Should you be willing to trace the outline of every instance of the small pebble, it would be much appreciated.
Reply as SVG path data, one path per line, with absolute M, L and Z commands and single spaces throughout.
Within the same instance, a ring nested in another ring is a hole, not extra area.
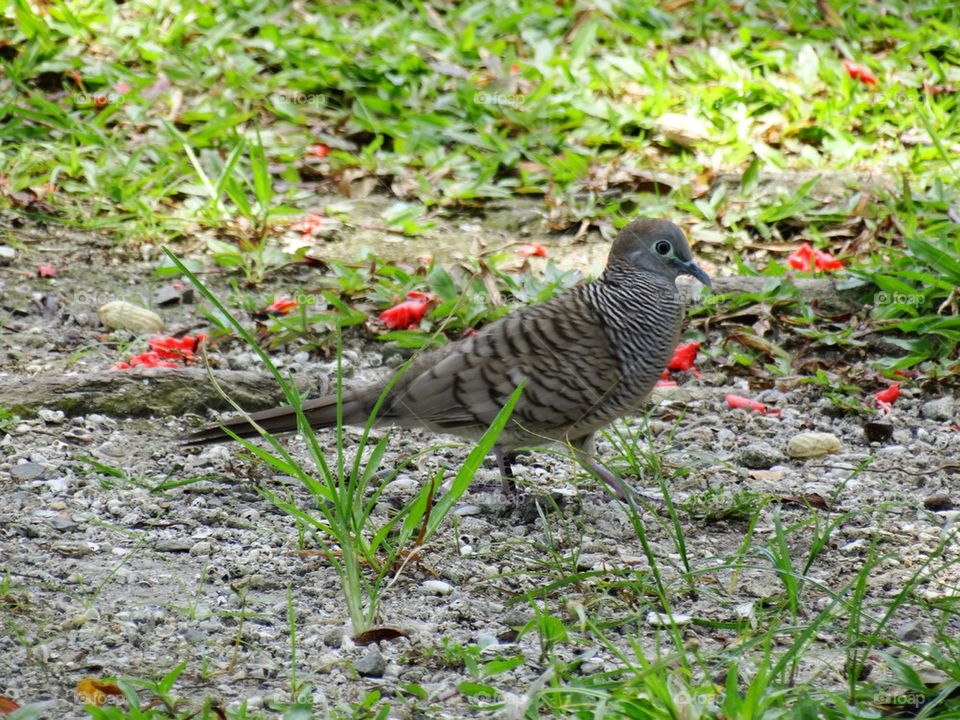
M 37 416 L 46 423 L 53 424 L 60 424 L 64 422 L 65 416 L 64 412 L 60 410 L 55 410 L 46 408 L 42 408 L 37 411 Z
M 923 404 L 921 408 L 921 416 L 927 419 L 937 421 L 950 421 L 956 419 L 955 399 L 951 396 L 944 396 L 944 397 L 928 401 Z
M 925 508 L 932 511 L 947 511 L 954 509 L 954 503 L 950 495 L 946 493 L 936 493 L 926 497 L 923 502 Z
M 190 546 L 189 553 L 194 556 L 208 556 L 213 552 L 212 544 L 206 540 L 201 540 Z
M 658 627 L 670 626 L 674 624 L 678 626 L 688 624 L 693 620 L 692 616 L 684 614 L 671 614 L 652 611 L 647 614 L 646 619 L 647 624 Z
M 741 450 L 738 456 L 740 464 L 751 469 L 768 469 L 781 462 L 783 459 L 782 453 L 771 445 L 766 443 L 752 443 Z
M 438 580 L 430 580 L 422 582 L 422 587 L 429 592 L 439 595 L 447 595 L 451 593 L 453 589 L 452 585 L 446 582 Z
M 361 659 L 354 663 L 354 668 L 360 675 L 368 677 L 382 677 L 386 669 L 386 662 L 378 648 L 374 645 L 371 645 Z
M 10 473 L 14 480 L 25 482 L 41 479 L 46 474 L 46 469 L 41 465 L 31 462 L 26 462 L 14 466 L 10 469 Z
M 792 437 L 787 446 L 787 452 L 790 457 L 799 458 L 817 457 L 838 451 L 841 446 L 839 438 L 831 433 L 817 432 L 804 432 Z

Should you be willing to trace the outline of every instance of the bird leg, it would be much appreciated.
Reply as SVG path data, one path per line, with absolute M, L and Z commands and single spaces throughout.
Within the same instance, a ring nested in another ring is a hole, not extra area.
M 516 454 L 511 452 L 505 452 L 496 446 L 494 451 L 501 477 L 501 488 L 505 497 L 515 497 L 516 493 L 516 487 L 513 478 L 512 464 L 516 459 Z
M 611 488 L 620 500 L 627 501 L 628 496 L 624 486 L 620 479 L 612 472 L 591 457 L 584 457 L 581 461 L 587 469 L 596 475 Z
M 625 486 L 617 476 L 597 461 L 594 456 L 595 450 L 595 442 L 593 434 L 577 441 L 570 441 L 579 463 L 602 480 L 617 496 L 621 500 L 632 504 L 632 500 Z

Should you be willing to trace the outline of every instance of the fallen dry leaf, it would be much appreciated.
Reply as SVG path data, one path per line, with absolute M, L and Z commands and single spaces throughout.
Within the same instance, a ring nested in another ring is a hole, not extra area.
M 85 678 L 77 683 L 75 690 L 77 694 L 84 703 L 94 705 L 100 707 L 106 700 L 107 696 L 115 696 L 122 697 L 123 693 L 116 684 L 101 681 L 91 678 Z
M 15 701 L 5 696 L 0 695 L 0 714 L 9 714 L 16 710 L 20 707 Z

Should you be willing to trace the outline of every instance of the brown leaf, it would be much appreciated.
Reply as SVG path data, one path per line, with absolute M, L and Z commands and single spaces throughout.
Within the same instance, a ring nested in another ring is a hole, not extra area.
M 792 504 L 826 511 L 830 511 L 830 507 L 825 499 L 817 493 L 810 493 L 800 496 L 781 496 L 780 501 L 784 504 Z
M 407 637 L 408 633 L 399 628 L 388 626 L 381 626 L 371 628 L 359 634 L 353 638 L 355 644 L 362 646 L 381 641 L 390 641 L 402 637 Z
M 116 684 L 105 682 L 91 678 L 85 678 L 77 683 L 75 690 L 77 694 L 84 703 L 97 706 L 101 706 L 106 700 L 107 696 L 117 696 L 122 697 L 123 693 Z
M 766 354 L 771 357 L 785 357 L 787 354 L 782 348 L 775 344 L 765 340 L 759 337 L 745 328 L 739 327 L 734 327 L 728 335 L 728 339 L 733 340 L 747 347 Z

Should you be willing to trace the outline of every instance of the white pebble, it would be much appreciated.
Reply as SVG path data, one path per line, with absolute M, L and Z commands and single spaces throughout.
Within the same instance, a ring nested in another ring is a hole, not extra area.
M 438 580 L 429 580 L 422 583 L 422 587 L 429 592 L 439 595 L 447 595 L 452 592 L 453 588 L 449 583 Z

